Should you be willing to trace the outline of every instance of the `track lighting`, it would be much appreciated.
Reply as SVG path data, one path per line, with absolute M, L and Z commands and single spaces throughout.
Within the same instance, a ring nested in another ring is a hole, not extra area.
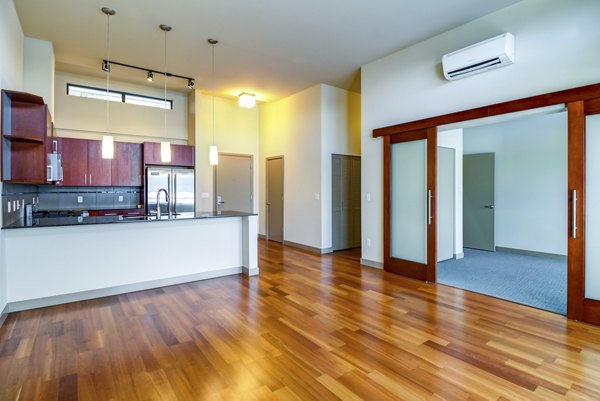
M 105 72 L 110 72 L 110 68 L 114 65 L 118 66 L 147 72 L 147 81 L 152 82 L 155 74 L 163 75 L 170 78 L 176 78 L 188 81 L 187 82 L 187 88 L 192 89 L 195 85 L 195 79 L 191 77 L 183 76 L 175 74 L 165 71 L 160 71 L 153 69 L 128 64 L 119 62 L 113 60 L 109 60 L 105 59 L 102 63 L 102 70 Z M 164 25 L 165 29 L 170 27 Z

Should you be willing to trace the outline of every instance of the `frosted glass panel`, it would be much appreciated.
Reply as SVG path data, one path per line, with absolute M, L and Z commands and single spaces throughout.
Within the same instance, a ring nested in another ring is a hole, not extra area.
M 427 140 L 421 140 L 417 141 L 405 142 L 391 145 L 391 257 L 427 264 Z
M 585 290 L 586 298 L 600 300 L 600 185 L 600 115 L 586 116 L 586 233 L 585 272 L 586 286 Z

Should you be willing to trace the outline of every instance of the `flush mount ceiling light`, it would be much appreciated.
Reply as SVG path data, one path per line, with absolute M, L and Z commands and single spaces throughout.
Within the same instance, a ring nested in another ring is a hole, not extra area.
M 170 142 L 167 141 L 167 107 L 164 107 L 164 141 L 161 142 L 161 162 L 166 163 L 171 163 L 171 149 Z M 159 27 L 164 33 L 164 70 L 167 71 L 167 32 L 171 31 L 172 27 L 163 24 Z M 167 78 L 169 74 L 165 72 L 164 77 L 164 98 L 165 106 L 167 103 Z
M 215 61 L 214 52 L 215 46 L 218 42 L 218 40 L 212 39 L 208 39 L 208 43 L 211 45 L 212 49 L 212 144 L 209 148 L 209 163 L 212 167 L 218 165 L 218 150 L 215 144 Z
M 100 10 L 107 16 L 107 55 L 106 60 L 103 61 L 103 69 L 106 73 L 106 132 L 102 138 L 101 155 L 103 159 L 114 159 L 114 138 L 110 134 L 110 102 L 109 98 L 110 78 L 110 17 L 116 14 L 115 10 L 105 7 Z
M 254 94 L 247 93 L 243 92 L 245 93 L 241 93 L 238 97 L 238 103 L 239 107 L 251 109 L 251 108 L 255 107 L 256 103 L 256 99 Z
M 189 79 L 188 81 L 187 88 L 192 90 L 195 85 L 195 83 L 193 79 Z
M 152 71 L 148 71 L 147 76 L 147 81 L 152 82 L 153 82 L 153 77 L 154 79 L 153 73 Z

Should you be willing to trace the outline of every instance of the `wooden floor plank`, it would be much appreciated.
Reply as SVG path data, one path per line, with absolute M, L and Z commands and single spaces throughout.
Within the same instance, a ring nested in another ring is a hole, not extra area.
M 568 320 L 562 316 L 441 285 L 429 284 L 359 265 L 359 250 L 320 255 L 262 240 L 259 244 L 260 277 L 231 276 L 10 314 L 0 331 L 0 401 L 181 400 L 459 400 L 600 400 L 600 328 Z

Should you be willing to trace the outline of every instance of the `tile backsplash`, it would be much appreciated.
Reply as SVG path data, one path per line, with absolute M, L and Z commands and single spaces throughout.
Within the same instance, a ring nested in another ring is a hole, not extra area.
M 114 209 L 128 209 L 137 208 L 142 202 L 141 187 L 65 187 L 43 186 L 4 183 L 2 190 L 2 213 L 4 225 L 10 224 L 23 216 L 23 209 L 25 204 L 37 204 L 37 210 L 91 210 Z

